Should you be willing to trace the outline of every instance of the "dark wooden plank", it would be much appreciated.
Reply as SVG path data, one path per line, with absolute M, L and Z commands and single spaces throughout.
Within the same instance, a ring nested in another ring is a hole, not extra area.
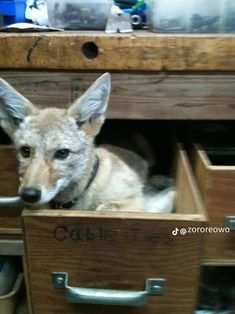
M 0 145 L 0 197 L 5 196 L 18 196 L 18 186 L 19 184 L 17 172 L 17 167 L 16 152 L 13 146 L 8 146 Z M 22 209 L 17 207 L 0 207 L 0 228 L 20 228 L 20 219 L 19 217 L 21 213 Z
M 232 34 L 159 34 L 143 31 L 136 32 L 132 34 L 106 34 L 103 32 L 93 32 L 70 32 L 48 33 L 38 33 L 22 34 L 12 33 L 8 34 L 4 33 L 0 33 L 0 68 L 57 69 L 122 70 L 146 70 L 150 71 L 157 70 L 210 71 L 218 70 L 225 71 L 235 71 L 235 36 Z M 99 52 L 98 57 L 92 60 L 85 57 L 82 50 L 83 43 L 92 42 L 97 45 Z
M 12 146 L 10 146 L 0 145 L 0 196 L 16 196 L 18 193 L 18 186 L 19 182 L 18 181 L 17 170 L 16 149 Z
M 154 73 L 150 74 L 126 73 L 112 73 L 112 91 L 108 115 L 109 118 L 126 119 L 153 119 L 162 120 L 170 119 L 181 120 L 186 119 L 231 120 L 235 119 L 235 74 L 219 74 L 210 75 L 202 74 L 186 74 Z M 66 106 L 82 94 L 88 87 L 101 73 L 67 72 L 7 72 L 1 71 L 0 76 L 7 80 L 23 94 L 40 107 L 56 106 L 61 107 Z

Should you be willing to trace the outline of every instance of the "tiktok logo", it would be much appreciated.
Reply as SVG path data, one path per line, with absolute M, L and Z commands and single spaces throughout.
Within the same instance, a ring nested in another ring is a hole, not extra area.
M 172 231 L 172 235 L 175 236 L 178 234 L 179 229 L 177 227 Z

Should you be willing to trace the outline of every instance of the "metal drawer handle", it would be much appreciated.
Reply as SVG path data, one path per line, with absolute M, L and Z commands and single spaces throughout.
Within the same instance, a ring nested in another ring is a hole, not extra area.
M 226 216 L 225 219 L 225 223 L 226 227 L 229 227 L 231 231 L 235 231 L 235 216 Z
M 62 272 L 52 272 L 52 279 L 54 288 L 65 289 L 65 298 L 67 302 L 72 303 L 79 303 L 96 304 L 111 305 L 134 306 L 147 306 L 147 296 L 157 295 L 161 295 L 164 293 L 165 285 L 165 279 L 146 279 L 146 287 L 145 291 L 136 291 L 114 290 L 102 289 L 88 288 L 72 287 L 68 285 L 68 273 Z
M 20 197 L 18 196 L 14 197 L 0 197 L 0 206 L 16 206 L 23 205 L 23 203 Z

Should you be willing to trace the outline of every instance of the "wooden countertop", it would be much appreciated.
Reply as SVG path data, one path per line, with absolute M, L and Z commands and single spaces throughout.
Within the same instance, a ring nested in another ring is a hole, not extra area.
M 160 34 L 144 31 L 140 31 L 129 34 L 107 34 L 100 32 L 64 31 L 66 32 L 38 33 L 0 33 L 0 68 L 5 69 L 47 69 L 88 70 L 123 70 L 127 71 L 131 70 L 150 71 L 235 71 L 235 34 Z M 93 59 L 92 58 L 96 53 L 96 49 L 94 45 L 85 46 L 85 54 L 88 53 L 88 57 L 84 56 L 84 43 L 92 43 L 96 45 L 98 49 L 98 56 Z

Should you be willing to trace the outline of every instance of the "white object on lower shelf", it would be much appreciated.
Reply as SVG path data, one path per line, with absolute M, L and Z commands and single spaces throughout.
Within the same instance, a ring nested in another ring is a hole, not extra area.
M 14 314 L 18 300 L 23 281 L 23 273 L 19 273 L 16 279 L 15 283 L 11 292 L 5 295 L 0 296 L 0 305 L 1 313 L 8 314 Z
M 11 291 L 17 276 L 16 262 L 14 258 L 12 257 L 1 257 L 0 255 L 0 296 L 8 294 Z

